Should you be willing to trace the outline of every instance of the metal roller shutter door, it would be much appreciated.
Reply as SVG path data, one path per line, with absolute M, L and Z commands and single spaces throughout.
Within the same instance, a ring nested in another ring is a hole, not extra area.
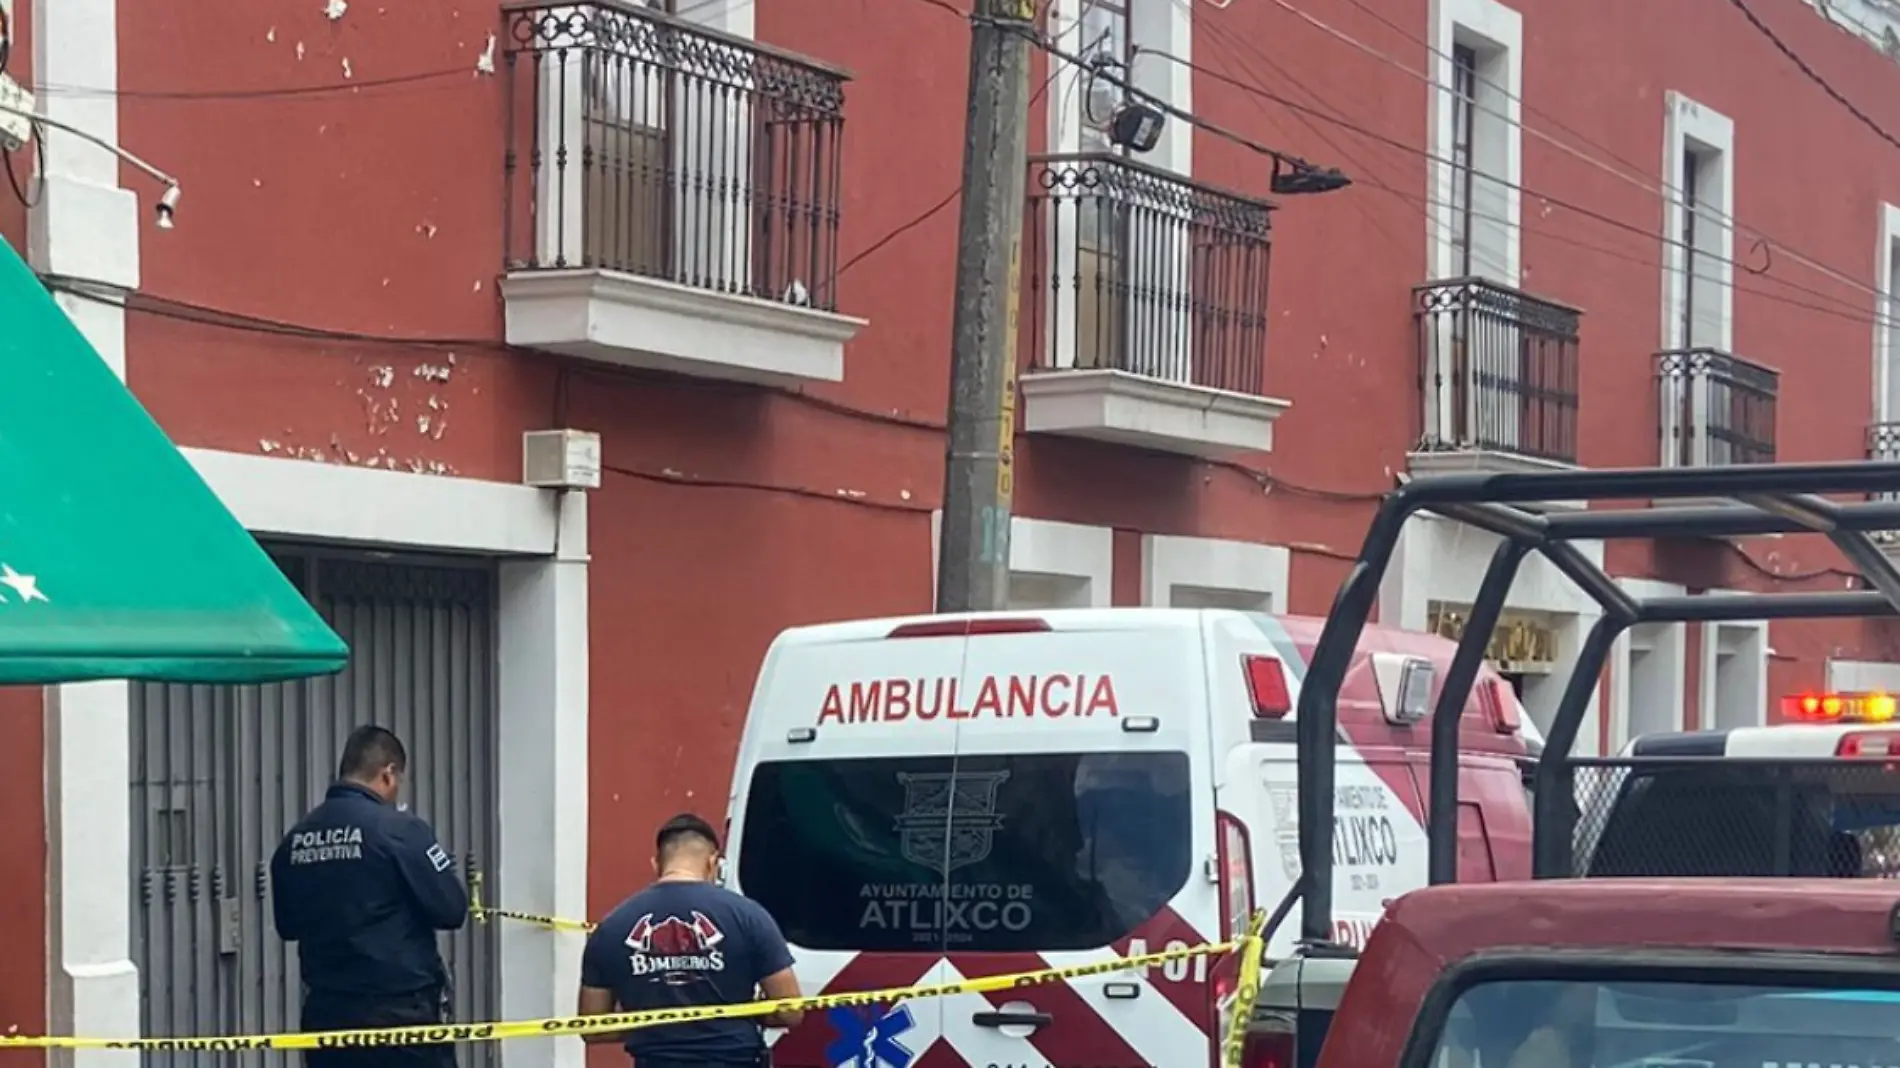
M 300 997 L 295 949 L 276 938 L 270 919 L 268 860 L 285 830 L 322 796 L 348 731 L 371 721 L 394 729 L 410 750 L 409 804 L 426 818 L 468 873 L 486 872 L 485 897 L 497 900 L 493 873 L 497 839 L 494 570 L 491 565 L 281 549 L 272 555 L 353 649 L 351 666 L 334 678 L 265 686 L 133 686 L 131 726 L 132 922 L 135 960 L 140 969 L 143 1031 L 152 1037 L 294 1031 Z M 472 924 L 442 941 L 455 986 L 455 1013 L 460 1020 L 493 1019 L 499 1001 L 494 927 Z M 231 1054 L 147 1053 L 152 1068 L 207 1068 L 230 1063 Z M 492 1045 L 464 1050 L 462 1064 L 485 1068 L 499 1062 Z M 283 1052 L 236 1054 L 252 1065 L 289 1066 Z

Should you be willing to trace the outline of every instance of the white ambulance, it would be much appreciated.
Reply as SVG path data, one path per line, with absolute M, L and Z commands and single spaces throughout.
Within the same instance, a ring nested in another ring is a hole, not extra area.
M 750 707 L 730 794 L 727 882 L 772 912 L 792 945 L 804 991 L 832 993 L 948 983 L 961 978 L 1084 964 L 1231 938 L 1254 908 L 1272 908 L 1298 875 L 1294 709 L 1305 664 L 1323 621 L 1218 610 L 1081 609 L 866 620 L 789 630 L 769 648 Z M 1217 1060 L 1218 1009 L 1232 988 L 1232 963 L 1198 958 L 1155 968 L 1023 988 L 813 1013 L 774 1045 L 777 1068 L 1203 1068 Z M 1335 904 L 1338 940 L 1361 944 L 1389 899 L 1426 882 L 1424 813 L 1432 700 L 1455 647 L 1446 639 L 1368 627 L 1340 698 Z M 1507 684 L 1486 669 L 1465 712 L 1459 821 L 1462 880 L 1527 877 L 1530 819 L 1517 762 L 1524 754 L 1517 703 Z M 1290 952 L 1297 912 L 1268 947 L 1269 958 Z M 1256 1064 L 1282 1061 L 1280 1050 L 1260 1050 Z

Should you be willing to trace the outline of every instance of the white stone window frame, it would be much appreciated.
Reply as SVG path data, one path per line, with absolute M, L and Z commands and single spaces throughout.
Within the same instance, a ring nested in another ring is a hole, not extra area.
M 1660 697 L 1667 709 L 1665 730 L 1682 730 L 1686 724 L 1687 625 L 1680 623 L 1654 623 L 1625 629 L 1617 638 L 1611 654 L 1608 679 L 1609 733 L 1607 752 L 1619 752 L 1634 736 L 1631 730 L 1631 704 L 1637 697 L 1632 690 L 1635 653 L 1640 650 L 1665 658 L 1667 692 Z M 1621 578 L 1616 581 L 1625 591 L 1638 598 L 1685 595 L 1686 590 L 1682 585 L 1641 578 Z
M 514 484 L 440 477 L 189 448 L 181 451 L 228 508 L 253 533 L 368 547 L 466 553 L 499 559 L 498 658 L 499 746 L 511 756 L 499 766 L 497 882 L 507 887 L 509 907 L 558 916 L 586 916 L 588 867 L 588 706 L 587 531 L 585 494 L 538 490 Z M 49 1026 L 62 1033 L 138 1034 L 141 994 L 131 955 L 130 899 L 128 683 L 94 682 L 47 688 Z M 537 1018 L 569 1011 L 581 944 L 515 924 L 499 934 L 500 1012 L 505 1019 Z M 564 1044 L 508 1043 L 502 1049 L 503 1068 L 581 1068 L 582 1051 Z M 85 1050 L 74 1058 L 104 1064 L 113 1054 Z
M 1110 527 L 1011 516 L 1008 548 L 1011 578 L 1071 587 L 1070 593 L 1080 593 L 1059 607 L 1105 608 L 1113 605 L 1114 551 L 1114 530 Z M 941 543 L 942 510 L 932 512 L 930 529 L 932 597 L 935 603 Z M 1046 605 L 1021 606 L 1024 611 L 1058 607 Z
M 1148 534 L 1142 537 L 1142 605 L 1157 607 L 1174 607 L 1177 590 L 1208 590 L 1232 602 L 1228 607 L 1284 615 L 1289 609 L 1291 551 L 1287 547 L 1243 541 L 1200 537 Z
M 1878 243 L 1876 247 L 1872 382 L 1873 388 L 1873 421 L 1877 423 L 1900 422 L 1900 295 L 1894 288 L 1900 281 L 1894 269 L 1896 257 L 1900 257 L 1900 205 L 1882 201 L 1879 207 Z
M 1479 159 L 1474 135 L 1473 167 L 1499 185 L 1503 221 L 1481 217 L 1500 214 L 1480 204 L 1466 205 L 1474 214 L 1473 235 L 1484 237 L 1499 250 L 1500 270 L 1473 270 L 1500 284 L 1517 287 L 1521 277 L 1523 34 L 1521 13 L 1495 0 L 1432 0 L 1430 8 L 1433 87 L 1428 100 L 1428 130 L 1432 155 L 1428 172 L 1430 202 L 1427 217 L 1428 276 L 1436 280 L 1459 276 L 1454 239 L 1457 221 L 1453 207 L 1456 89 L 1453 54 L 1456 46 L 1472 46 L 1494 57 L 1478 69 L 1475 122 L 1503 124 L 1495 159 Z
M 1125 77 L 1132 86 L 1188 114 L 1193 108 L 1193 12 L 1189 0 L 1118 0 L 1127 10 L 1129 39 L 1136 52 Z M 1081 152 L 1088 73 L 1052 55 L 1048 61 L 1057 66 L 1048 93 L 1047 128 L 1049 151 L 1056 154 Z M 1034 360 L 1058 368 L 1075 367 L 1078 347 L 1075 289 L 1064 286 L 1055 293 L 1043 326 L 1043 351 Z M 1191 179 L 1193 172 L 1193 125 L 1168 116 L 1155 150 L 1129 158 Z M 1078 221 L 1072 209 L 1046 221 L 1046 247 L 1052 252 L 1044 268 L 1065 279 L 1077 278 Z M 1048 13 L 1048 31 L 1060 50 L 1079 56 L 1090 44 L 1083 27 L 1083 16 L 1091 0 L 1052 0 Z M 1143 260 L 1172 260 L 1180 265 L 1175 285 L 1191 284 L 1191 254 L 1183 231 L 1174 257 L 1144 249 Z M 1191 321 L 1184 311 L 1177 326 L 1179 352 L 1187 353 Z M 1188 382 L 1191 368 L 1160 376 L 1171 381 Z M 1131 304 L 1127 309 L 1131 317 L 1138 311 L 1153 315 L 1153 309 L 1138 309 Z
M 1713 338 L 1703 339 L 1703 345 L 1725 352 L 1732 352 L 1734 316 L 1733 264 L 1734 256 L 1734 122 L 1727 116 L 1673 89 L 1665 94 L 1665 136 L 1663 150 L 1662 187 L 1665 193 L 1662 244 L 1663 321 L 1661 325 L 1662 348 L 1670 350 L 1692 347 L 1684 331 L 1681 317 L 1692 290 L 1686 267 L 1687 251 L 1681 242 L 1686 203 L 1679 183 L 1686 152 L 1718 153 L 1719 202 L 1707 211 L 1715 230 L 1714 248 L 1707 250 L 1708 274 L 1717 303 Z
M 1764 725 L 1768 722 L 1768 686 L 1769 664 L 1773 657 L 1770 622 L 1766 620 L 1706 622 L 1700 625 L 1698 708 L 1698 728 L 1703 730 Z M 1743 695 L 1735 707 L 1752 712 L 1752 716 L 1732 717 L 1726 724 L 1719 719 L 1718 680 L 1724 646 L 1732 643 L 1740 647 L 1730 655 L 1740 655 L 1752 645 L 1760 651 L 1750 692 Z M 1710 590 L 1704 592 L 1720 596 L 1747 593 L 1738 590 Z
M 1841 659 L 1830 659 L 1827 666 L 1826 679 L 1826 691 L 1837 693 L 1880 692 L 1900 695 L 1900 662 Z

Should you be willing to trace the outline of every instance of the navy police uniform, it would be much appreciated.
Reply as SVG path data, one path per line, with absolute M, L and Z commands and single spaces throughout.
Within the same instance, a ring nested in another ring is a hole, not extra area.
M 724 1005 L 753 1001 L 761 979 L 791 967 L 794 961 L 779 927 L 762 906 L 732 891 L 708 883 L 662 881 L 630 897 L 601 922 L 586 944 L 582 960 L 582 985 L 612 991 L 621 1010 L 632 1011 Z M 756 1068 L 769 1062 L 757 1019 L 720 1019 L 648 1027 L 629 1031 L 625 1046 L 638 1068 Z
M 467 919 L 470 901 L 455 864 L 425 820 L 395 808 L 364 787 L 345 782 L 331 786 L 324 800 L 288 832 L 271 860 L 274 921 L 281 938 L 298 943 L 304 995 L 302 1029 L 308 1031 L 432 1024 L 447 1019 L 448 975 L 437 948 L 436 931 L 459 929 Z M 308 1051 L 311 1068 L 453 1068 L 453 1045 Z

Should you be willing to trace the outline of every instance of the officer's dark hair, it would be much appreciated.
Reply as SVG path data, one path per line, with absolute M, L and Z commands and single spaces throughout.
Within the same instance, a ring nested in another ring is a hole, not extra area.
M 373 777 L 384 767 L 393 766 L 399 771 L 406 770 L 406 751 L 401 741 L 390 731 L 377 725 L 365 725 L 354 729 L 347 739 L 339 762 L 338 775 L 340 779 L 363 779 Z
M 662 825 L 656 837 L 656 852 L 662 861 L 683 846 L 701 841 L 716 851 L 719 847 L 718 833 L 706 820 L 693 813 L 683 813 L 672 818 Z

